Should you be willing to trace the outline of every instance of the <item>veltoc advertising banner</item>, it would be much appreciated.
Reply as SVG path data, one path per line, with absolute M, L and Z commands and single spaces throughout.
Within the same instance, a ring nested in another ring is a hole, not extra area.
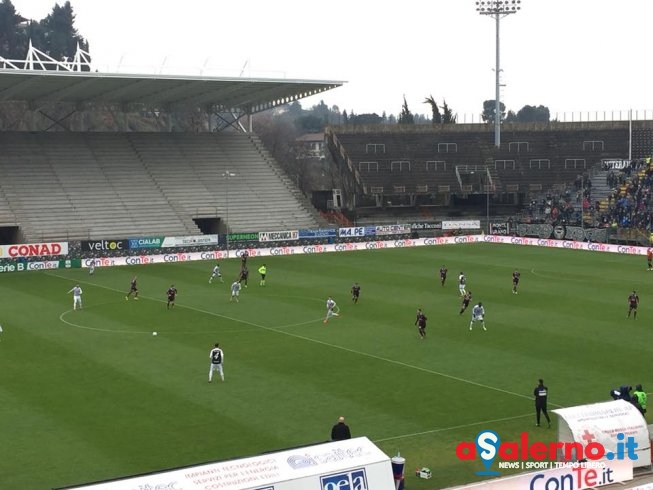
M 81 247 L 82 251 L 98 252 L 127 250 L 129 248 L 129 244 L 127 240 L 96 240 L 94 241 L 81 241 Z

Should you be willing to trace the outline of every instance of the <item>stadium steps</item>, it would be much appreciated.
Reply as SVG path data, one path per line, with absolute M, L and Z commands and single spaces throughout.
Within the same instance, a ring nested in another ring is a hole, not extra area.
M 110 239 L 152 235 L 183 235 L 200 233 L 192 218 L 201 214 L 226 219 L 227 192 L 229 204 L 229 228 L 235 232 L 290 230 L 316 227 L 316 222 L 296 194 L 291 193 L 287 183 L 272 168 L 246 134 L 118 133 L 48 133 L 6 132 L 1 135 L 0 176 L 2 183 L 0 198 L 0 215 L 14 216 L 27 240 L 56 239 Z M 222 176 L 226 170 L 237 173 L 237 178 L 226 180 Z
M 599 202 L 599 212 L 604 212 L 609 208 L 608 197 L 612 192 L 612 188 L 607 184 L 607 177 L 611 170 L 598 170 L 592 175 L 591 179 L 592 185 L 591 190 L 592 202 L 594 203 Z

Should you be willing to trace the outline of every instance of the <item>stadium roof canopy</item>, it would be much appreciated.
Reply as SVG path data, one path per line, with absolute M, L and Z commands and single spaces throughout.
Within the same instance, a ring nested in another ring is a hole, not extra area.
M 220 111 L 235 111 L 252 114 L 266 110 L 342 86 L 343 81 L 222 77 L 98 73 L 89 71 L 72 71 L 0 69 L 0 101 L 25 101 L 34 106 L 61 102 L 79 104 L 143 104 L 167 109 L 199 107 Z

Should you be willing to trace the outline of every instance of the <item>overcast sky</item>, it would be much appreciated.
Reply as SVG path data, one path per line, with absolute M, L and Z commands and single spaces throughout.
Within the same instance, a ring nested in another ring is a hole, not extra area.
M 346 81 L 343 87 L 300 101 L 305 108 L 323 101 L 358 114 L 369 112 L 399 114 L 405 94 L 411 112 L 431 114 L 423 99 L 431 95 L 440 102 L 444 99 L 459 116 L 459 122 L 477 122 L 484 100 L 494 99 L 495 21 L 476 12 L 476 0 L 404 0 L 400 1 L 332 0 L 321 2 L 306 0 L 71 0 L 79 33 L 89 41 L 94 65 L 100 72 L 167 73 L 195 75 L 234 76 Z M 653 112 L 653 0 L 522 0 L 520 11 L 501 20 L 502 101 L 515 112 L 525 105 L 546 105 L 553 115 L 573 112 L 594 113 L 633 110 Z M 39 21 L 51 11 L 55 0 L 12 0 L 20 15 Z

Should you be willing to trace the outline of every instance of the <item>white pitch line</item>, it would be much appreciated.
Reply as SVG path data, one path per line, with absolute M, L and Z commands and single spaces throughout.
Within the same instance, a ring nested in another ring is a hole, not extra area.
M 62 313 L 59 318 L 61 322 L 73 327 L 85 330 L 108 333 L 123 334 L 151 334 L 151 331 L 141 331 L 125 330 L 105 329 L 85 326 L 68 321 L 64 317 L 75 310 L 69 309 Z M 291 328 L 321 321 L 324 318 L 320 317 L 320 318 L 293 324 L 283 325 L 278 327 L 274 327 L 273 330 L 277 330 L 285 328 Z M 191 331 L 175 332 L 165 331 L 164 334 L 166 335 L 185 334 L 183 335 L 194 334 L 194 335 L 203 334 L 214 333 L 214 331 Z M 95 307 L 110 304 L 118 304 L 116 301 L 111 303 L 103 303 L 90 306 Z M 224 331 L 221 332 L 242 332 L 242 330 Z M 89 306 L 83 309 L 88 310 Z
M 77 328 L 92 331 L 112 333 L 138 334 L 150 333 L 152 332 L 138 331 L 118 330 L 108 329 L 104 329 L 92 327 L 85 326 L 73 323 L 66 320 L 64 316 L 72 312 L 74 310 L 66 310 L 60 315 L 59 319 L 64 323 Z M 98 305 L 92 305 L 95 306 L 100 306 L 112 303 L 103 303 Z
M 460 425 L 442 428 L 402 435 L 378 439 L 373 440 L 375 443 L 414 437 L 453 430 L 462 429 L 480 425 L 488 425 L 486 424 L 501 422 L 515 420 L 527 417 L 533 416 L 533 413 L 516 416 L 508 417 Z
M 258 328 L 266 331 L 273 332 L 317 344 L 381 361 L 449 379 L 459 382 L 529 400 L 533 401 L 533 396 L 515 392 L 473 381 L 437 371 L 369 353 L 356 350 L 322 341 L 301 335 L 270 327 L 265 326 L 244 320 L 189 306 L 179 305 L 177 306 L 209 315 L 215 316 Z M 72 282 L 79 282 L 114 291 L 122 292 L 124 291 L 86 281 L 77 281 Z M 71 278 L 48 272 L 44 274 L 68 280 Z M 163 303 L 166 301 L 160 299 L 143 297 L 145 299 Z M 562 407 L 562 405 L 549 403 L 549 405 L 557 407 Z

